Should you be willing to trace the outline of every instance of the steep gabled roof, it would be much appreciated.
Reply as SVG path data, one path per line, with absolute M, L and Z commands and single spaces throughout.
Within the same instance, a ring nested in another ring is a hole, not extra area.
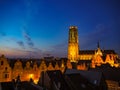
M 54 81 L 56 85 L 60 84 L 60 90 L 71 90 L 67 83 L 66 82 L 62 73 L 60 70 L 56 70 L 52 71 L 48 71 L 46 72 L 53 83 Z

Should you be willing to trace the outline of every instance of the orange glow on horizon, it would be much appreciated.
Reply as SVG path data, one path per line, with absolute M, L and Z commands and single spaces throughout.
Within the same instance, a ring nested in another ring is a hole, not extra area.
M 20 56 L 24 57 L 29 55 L 29 52 L 27 52 L 23 50 L 16 49 L 6 48 L 0 48 L 0 54 L 2 55 L 3 54 L 8 57 L 20 57 Z

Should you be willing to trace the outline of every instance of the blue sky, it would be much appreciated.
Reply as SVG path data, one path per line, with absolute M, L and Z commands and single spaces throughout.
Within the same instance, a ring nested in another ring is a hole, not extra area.
M 96 49 L 97 47 L 97 42 L 100 41 L 100 45 L 102 49 L 114 49 L 119 55 L 120 53 L 120 41 L 119 37 L 120 31 L 120 1 L 118 0 L 0 0 L 0 54 L 5 54 L 6 56 L 13 57 L 38 57 L 36 58 L 47 56 L 48 53 L 52 56 L 59 57 L 67 57 L 68 32 L 69 28 L 70 25 L 78 26 L 79 38 L 80 49 L 85 50 L 92 49 Z

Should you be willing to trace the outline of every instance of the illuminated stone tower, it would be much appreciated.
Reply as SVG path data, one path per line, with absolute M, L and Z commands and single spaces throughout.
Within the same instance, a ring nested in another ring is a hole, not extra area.
M 69 30 L 69 34 L 68 47 L 68 60 L 70 60 L 70 62 L 77 62 L 78 60 L 79 52 L 79 48 L 78 35 L 78 30 L 76 26 L 70 26 Z

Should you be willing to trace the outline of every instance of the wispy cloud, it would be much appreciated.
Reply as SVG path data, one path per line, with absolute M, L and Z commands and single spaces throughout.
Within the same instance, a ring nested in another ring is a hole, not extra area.
M 33 42 L 31 37 L 27 31 L 26 31 L 24 27 L 23 33 L 22 33 L 25 40 L 25 44 L 27 44 L 29 48 L 29 50 L 27 50 L 28 53 L 30 57 L 39 57 L 40 58 L 42 54 L 42 50 L 36 47 L 35 46 L 34 42 Z M 23 42 L 19 43 L 22 44 L 22 43 Z
M 21 47 L 24 49 L 25 49 L 24 42 L 22 41 L 17 41 L 16 43 Z
M 7 47 L 0 47 L 1 52 L 0 53 L 0 54 L 4 54 L 8 57 L 19 58 L 41 58 L 41 55 L 42 51 L 41 50 L 37 48 L 33 48 L 33 50 L 27 50 L 23 49 L 22 51 L 22 49 Z
M 29 33 L 24 30 L 23 32 L 23 36 L 25 39 L 27 44 L 30 48 L 34 47 L 34 45 L 33 41 L 32 41 L 30 36 Z
M 35 44 L 31 41 L 29 41 L 26 43 L 30 46 L 28 47 L 33 47 L 34 45 Z
M 14 42 L 23 49 L 25 49 L 25 45 L 23 41 L 21 40 L 17 40 L 19 39 L 12 37 L 11 39 L 10 37 L 5 40 L 8 42 Z

